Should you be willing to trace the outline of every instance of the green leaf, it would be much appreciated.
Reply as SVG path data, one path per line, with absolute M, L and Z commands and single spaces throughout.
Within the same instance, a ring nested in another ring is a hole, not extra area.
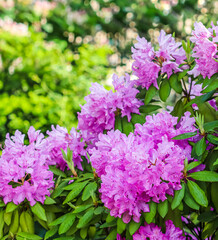
M 185 111 L 184 109 L 184 105 L 181 98 L 180 100 L 178 100 L 172 112 L 171 113 L 172 116 L 174 116 L 178 117 L 179 120 Z
M 55 220 L 51 223 L 50 222 L 49 226 L 55 226 L 62 223 L 67 217 L 69 214 L 68 212 L 67 214 L 63 215 Z
M 42 239 L 40 236 L 33 234 L 25 232 L 20 232 L 16 234 L 21 237 L 22 237 L 27 240 L 38 240 Z
M 76 206 L 75 211 L 74 209 L 73 213 L 79 213 L 84 211 L 94 205 L 92 204 L 88 204 L 90 205 L 84 205 Z
M 169 96 L 170 94 L 171 89 L 169 83 L 170 82 L 166 79 L 164 80 L 163 80 L 160 86 L 159 93 L 160 99 L 165 102 Z
M 218 137 L 214 135 L 210 134 L 207 134 L 207 140 L 213 144 L 216 145 L 218 145 Z
M 122 218 L 118 218 L 117 221 L 117 232 L 118 234 L 122 234 L 124 230 L 125 230 L 127 225 L 123 222 Z
M 172 138 L 172 139 L 176 140 L 187 139 L 197 135 L 198 134 L 197 130 L 196 132 L 190 132 L 178 135 Z
M 196 161 L 195 162 L 191 162 L 189 165 L 188 163 L 187 170 L 188 171 L 200 165 L 202 163 L 200 162 Z
M 186 186 L 185 196 L 184 197 L 184 201 L 186 204 L 188 206 L 193 209 L 198 210 L 199 210 L 200 207 L 193 198 L 190 194 L 189 190 Z
M 94 214 L 97 215 L 98 215 L 105 211 L 105 208 L 103 207 L 98 207 L 94 210 Z
M 100 228 L 104 228 L 113 227 L 117 225 L 117 221 L 115 218 L 113 221 L 104 223 L 105 224 L 100 225 Z
M 195 150 L 197 155 L 200 156 L 203 154 L 206 149 L 206 144 L 205 137 L 202 138 L 202 139 L 195 144 L 196 145 L 196 149 Z
M 188 175 L 188 177 L 190 177 L 196 180 L 207 182 L 218 182 L 218 173 L 210 171 L 197 171 L 199 172 L 195 172 Z
M 89 183 L 85 188 L 82 195 L 82 200 L 85 201 L 91 197 L 91 193 L 96 191 L 97 187 L 97 183 L 95 182 L 91 182 L 93 183 Z
M 50 164 L 49 169 L 51 172 L 52 172 L 56 175 L 61 176 L 65 178 L 67 177 L 65 173 L 64 172 L 57 168 L 55 167 L 57 166 L 51 165 Z
M 155 95 L 157 91 L 157 88 L 153 86 L 153 83 L 149 88 L 145 96 L 144 103 L 146 105 L 150 102 Z
M 9 202 L 6 206 L 6 213 L 12 212 L 19 206 L 13 203 L 14 202 Z
M 84 182 L 72 184 L 71 185 L 73 188 L 67 196 L 64 202 L 62 203 L 65 204 L 72 200 L 80 194 L 80 193 L 88 182 L 87 180 L 86 182 Z
M 139 228 L 141 224 L 141 222 L 138 223 L 133 221 L 132 219 L 128 226 L 130 234 L 133 235 Z
M 52 227 L 49 231 L 46 232 L 44 239 L 46 240 L 56 234 L 58 230 L 58 226 L 56 226 Z
M 62 223 L 60 225 L 58 232 L 60 235 L 68 231 L 73 224 L 75 220 L 76 217 L 77 216 L 71 213 L 69 213 Z
M 45 205 L 51 205 L 56 203 L 56 201 L 50 197 L 48 196 L 46 196 L 46 198 L 44 202 Z
M 80 235 L 82 239 L 86 239 L 87 235 L 88 228 L 83 228 L 81 229 L 80 230 Z
M 178 93 L 181 94 L 182 92 L 182 86 L 180 81 L 178 81 L 177 76 L 176 74 L 172 74 L 169 79 L 170 86 Z
M 122 127 L 123 133 L 124 133 L 128 136 L 130 132 L 133 132 L 134 131 L 134 127 L 131 121 L 129 122 L 127 118 L 127 116 L 126 116 L 122 118 Z
M 38 201 L 35 205 L 31 206 L 30 206 L 33 213 L 40 219 L 44 221 L 48 221 L 47 220 L 44 208 L 43 208 L 39 202 Z
M 139 113 L 143 113 L 147 114 L 157 110 L 161 108 L 161 106 L 157 105 L 152 105 L 150 104 L 148 105 L 144 106 L 146 105 L 140 106 L 139 111 L 141 112 Z
M 183 77 L 185 77 L 189 69 L 184 70 L 183 72 L 179 72 L 178 74 L 178 78 L 179 82 Z
M 158 203 L 157 207 L 158 205 L 158 212 L 163 219 L 166 215 L 168 211 L 168 201 L 166 200 L 163 202 Z
M 216 90 L 212 91 L 203 95 L 195 97 L 195 98 L 185 105 L 185 108 L 187 108 L 187 107 L 192 105 L 193 103 L 200 104 L 204 103 L 205 102 L 212 97 L 215 92 L 215 91 Z
M 188 181 L 188 183 L 187 184 L 191 194 L 196 202 L 200 205 L 204 207 L 207 207 L 208 205 L 208 201 L 206 196 L 204 192 L 198 185 L 198 184 L 192 181 Z
M 61 184 L 56 187 L 51 196 L 53 198 L 55 198 L 61 195 L 61 194 L 64 190 L 64 188 L 67 184 L 68 186 L 68 182 L 62 182 Z
M 145 116 L 143 115 L 135 114 L 131 114 L 131 121 L 134 125 L 138 123 L 140 124 L 144 124 L 145 122 Z
M 218 120 L 215 120 L 217 121 L 208 122 L 203 125 L 205 126 L 203 126 L 205 131 L 208 132 L 213 130 L 217 128 L 218 128 Z
M 182 185 L 182 189 L 181 190 L 175 191 L 175 193 L 171 206 L 172 210 L 173 210 L 179 206 L 184 197 L 185 191 L 185 187 L 184 183 L 180 184 Z
M 209 211 L 210 212 L 205 212 L 201 213 L 198 217 L 198 220 L 201 222 L 208 222 L 212 221 L 217 217 L 215 212 Z
M 115 127 L 114 127 L 116 131 L 118 129 L 121 133 L 122 131 L 122 123 L 121 116 L 119 115 L 115 117 Z
M 150 202 L 149 205 L 150 212 L 143 213 L 144 217 L 145 217 L 145 221 L 149 224 L 152 222 L 156 214 L 157 206 L 158 205 L 154 202 Z
M 218 79 L 217 79 L 213 81 L 206 87 L 208 88 L 206 88 L 201 92 L 203 93 L 207 93 L 211 91 L 216 90 L 218 87 Z
M 77 226 L 77 228 L 82 228 L 84 227 L 92 220 L 94 212 L 94 208 L 89 209 L 82 217 L 81 217 Z
M 110 232 L 110 233 L 106 238 L 106 240 L 116 240 L 117 238 L 117 232 L 115 228 L 114 230 Z

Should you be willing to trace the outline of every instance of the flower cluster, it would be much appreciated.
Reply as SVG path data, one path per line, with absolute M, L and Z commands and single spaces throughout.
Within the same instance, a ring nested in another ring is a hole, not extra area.
M 1 29 L 12 34 L 12 35 L 21 36 L 28 36 L 29 34 L 28 30 L 28 26 L 24 24 L 15 22 L 11 19 L 10 18 L 6 18 L 4 19 L 0 19 L 0 29 Z
M 52 172 L 48 170 L 48 166 L 46 163 L 47 159 L 47 155 L 44 146 L 45 142 L 44 135 L 40 131 L 36 131 L 32 126 L 28 131 L 29 145 L 24 145 L 24 137 L 26 136 L 17 130 L 14 136 L 10 137 L 7 133 L 5 144 L 5 147 L 2 152 L 2 156 L 0 158 L 0 196 L 3 197 L 5 204 L 12 201 L 16 204 L 23 202 L 26 198 L 30 203 L 30 205 L 34 205 L 36 201 L 43 203 L 46 195 L 50 195 L 49 191 L 54 185 Z
M 144 125 L 136 124 L 135 133 L 131 133 L 127 136 L 117 130 L 108 132 L 107 135 L 99 134 L 99 140 L 96 144 L 96 148 L 91 150 L 91 156 L 90 160 L 97 173 L 102 181 L 100 192 L 102 201 L 106 207 L 110 209 L 110 215 L 117 217 L 123 217 L 123 222 L 128 223 L 132 216 L 134 221 L 139 222 L 141 214 L 141 212 L 149 212 L 149 207 L 148 203 L 151 201 L 157 202 L 166 200 L 166 194 L 173 195 L 175 190 L 181 189 L 180 181 L 183 177 L 184 162 L 185 158 L 191 159 L 191 149 L 186 140 L 172 140 L 171 138 L 179 134 L 194 130 L 193 124 L 194 120 L 188 113 L 183 117 L 181 125 L 178 125 L 176 130 L 174 127 L 177 123 L 177 118 L 172 116 L 169 113 L 165 112 L 155 115 L 146 117 L 146 122 Z
M 204 78 L 207 77 L 209 78 L 218 71 L 218 50 L 217 45 L 218 39 L 218 26 L 215 26 L 212 22 L 212 28 L 208 29 L 200 22 L 198 24 L 197 21 L 194 25 L 195 29 L 192 33 L 193 36 L 190 39 L 195 45 L 192 56 L 193 58 L 194 56 L 196 64 L 195 67 L 188 73 L 194 75 L 194 77 L 196 77 L 201 74 Z
M 137 42 L 132 49 L 132 58 L 135 60 L 132 66 L 134 74 L 138 77 L 137 84 L 148 89 L 152 83 L 158 89 L 157 80 L 159 72 L 167 74 L 168 78 L 174 73 L 182 71 L 178 66 L 186 59 L 185 52 L 181 47 L 181 43 L 176 43 L 174 39 L 171 34 L 166 35 L 166 33 L 162 30 L 158 39 L 159 45 L 159 50 L 155 51 L 150 42 L 149 42 L 144 38 L 137 37 Z
M 46 145 L 45 147 L 49 155 L 49 156 L 47 161 L 49 165 L 56 165 L 62 170 L 64 170 L 67 165 L 66 161 L 63 158 L 63 156 L 61 150 L 62 149 L 66 152 L 68 146 L 73 152 L 73 161 L 75 166 L 76 166 L 81 170 L 82 170 L 82 166 L 81 164 L 82 160 L 80 156 L 85 155 L 84 144 L 81 140 L 81 135 L 73 128 L 71 129 L 70 134 L 68 132 L 66 128 L 61 127 L 57 125 L 56 128 L 52 125 L 52 131 L 46 131 L 49 136 L 46 140 Z
M 162 232 L 160 227 L 159 227 L 153 223 L 149 224 L 150 225 L 146 224 L 145 226 L 141 226 L 137 232 L 133 235 L 133 240 L 144 240 L 148 238 L 148 239 L 153 240 L 185 240 L 185 237 L 181 234 L 183 234 L 182 230 L 180 228 L 176 228 L 171 220 L 169 220 L 165 222 L 166 226 L 166 232 L 164 233 Z
M 117 75 L 113 75 L 113 84 L 116 91 L 112 93 L 112 90 L 108 91 L 102 86 L 97 83 L 93 83 L 91 89 L 90 87 L 91 94 L 85 97 L 87 103 L 81 107 L 81 113 L 78 113 L 78 128 L 81 130 L 83 138 L 85 141 L 93 143 L 97 141 L 99 133 L 103 133 L 104 130 L 110 130 L 114 128 L 115 118 L 117 112 L 121 111 L 121 116 L 127 116 L 129 121 L 131 120 L 131 113 L 139 113 L 139 108 L 143 103 L 136 98 L 136 94 L 140 91 L 133 87 L 135 82 L 130 80 L 130 76 L 127 74 L 124 76 L 119 78 Z

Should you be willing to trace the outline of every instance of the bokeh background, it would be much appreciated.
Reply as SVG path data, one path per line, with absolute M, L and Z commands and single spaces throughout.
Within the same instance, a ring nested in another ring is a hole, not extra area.
M 119 76 L 126 72 L 131 73 L 131 48 L 137 35 L 145 37 L 156 44 L 160 29 L 164 29 L 168 33 L 175 33 L 177 40 L 189 37 L 195 21 L 200 21 L 208 27 L 212 21 L 216 22 L 218 13 L 218 0 L 118 0 L 114 1 L 108 0 L 29 0 L 0 0 L 0 143 L 4 140 L 7 132 L 12 133 L 17 129 L 24 132 L 32 125 L 43 132 L 50 128 L 52 123 L 70 128 L 77 125 L 77 113 L 80 109 L 80 104 L 84 104 L 84 96 L 88 94 L 91 82 L 100 82 L 110 89 L 111 74 L 116 72 Z

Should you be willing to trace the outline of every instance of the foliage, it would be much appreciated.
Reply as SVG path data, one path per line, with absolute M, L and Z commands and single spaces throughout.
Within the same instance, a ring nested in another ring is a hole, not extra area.
M 32 125 L 45 131 L 50 128 L 51 124 L 62 124 L 68 127 L 76 124 L 77 113 L 79 110 L 79 104 L 83 102 L 83 96 L 88 92 L 88 87 L 93 80 L 98 81 L 106 78 L 108 71 L 105 67 L 107 64 L 107 56 L 111 51 L 109 47 L 105 46 L 100 47 L 93 45 L 83 45 L 78 50 L 79 52 L 74 54 L 68 49 L 62 48 L 62 46 L 53 42 L 48 42 L 44 41 L 42 33 L 29 32 L 29 36 L 15 36 L 4 31 L 1 31 L 1 46 L 0 48 L 2 63 L 0 75 L 0 94 L 1 102 L 0 133 L 2 137 L 8 132 L 13 132 L 16 128 L 25 131 Z

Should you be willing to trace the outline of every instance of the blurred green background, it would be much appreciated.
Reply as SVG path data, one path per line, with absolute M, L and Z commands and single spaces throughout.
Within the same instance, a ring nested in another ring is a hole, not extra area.
M 218 13 L 218 1 L 212 0 L 120 0 L 113 1 L 107 0 L 55 0 L 51 1 L 41 0 L 0 0 L 0 142 L 4 141 L 6 132 L 12 133 L 17 129 L 26 132 L 31 125 L 45 132 L 53 124 L 58 124 L 70 128 L 77 125 L 77 113 L 80 109 L 80 104 L 84 104 L 84 96 L 88 94 L 91 82 L 100 82 L 106 85 L 110 83 L 110 75 L 114 72 L 120 75 L 131 70 L 131 47 L 137 35 L 143 36 L 155 43 L 160 29 L 164 29 L 167 33 L 174 33 L 178 39 L 183 39 L 190 35 L 194 21 L 201 21 L 209 27 L 211 21 L 217 22 L 216 17 Z

